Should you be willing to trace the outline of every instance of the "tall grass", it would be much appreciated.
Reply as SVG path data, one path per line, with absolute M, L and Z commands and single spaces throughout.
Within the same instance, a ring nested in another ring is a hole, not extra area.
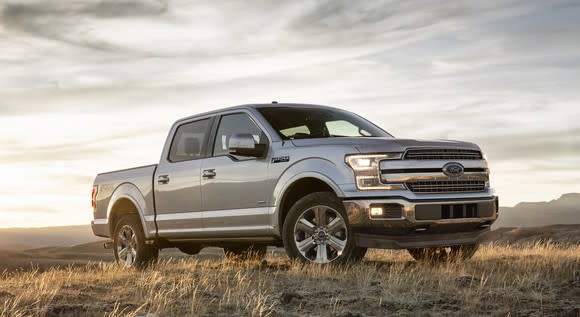
M 270 258 L 266 261 L 201 260 L 195 257 L 180 260 L 166 259 L 153 267 L 143 271 L 121 269 L 110 263 L 96 263 L 79 268 L 54 268 L 47 271 L 6 272 L 0 273 L 0 317 L 65 315 L 70 316 L 266 316 L 309 315 L 332 316 L 347 312 L 358 312 L 376 316 L 397 314 L 402 315 L 428 314 L 461 315 L 566 315 L 580 313 L 580 246 L 562 246 L 546 243 L 520 247 L 489 245 L 483 246 L 472 260 L 459 263 L 428 264 L 415 262 L 403 251 L 372 250 L 362 263 L 348 267 L 305 265 L 282 258 Z

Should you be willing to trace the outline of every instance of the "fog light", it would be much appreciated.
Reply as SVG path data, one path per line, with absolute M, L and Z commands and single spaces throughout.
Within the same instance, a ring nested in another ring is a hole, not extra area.
M 399 204 L 393 203 L 382 203 L 380 204 L 373 204 L 369 206 L 370 219 L 403 219 L 403 206 Z
M 373 207 L 370 209 L 371 215 L 372 216 L 379 217 L 383 215 L 383 208 L 381 207 Z

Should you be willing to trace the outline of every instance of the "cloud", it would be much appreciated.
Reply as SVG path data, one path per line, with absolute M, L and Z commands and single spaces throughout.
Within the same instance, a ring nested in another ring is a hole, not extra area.
M 146 128 L 124 130 L 115 134 L 101 135 L 101 136 L 76 142 L 59 143 L 47 145 L 40 145 L 33 141 L 33 143 L 28 145 L 13 141 L 5 142 L 0 155 L 0 163 L 9 163 L 18 162 L 19 164 L 26 163 L 32 163 L 56 161 L 58 162 L 84 160 L 99 157 L 117 149 L 116 141 L 127 142 L 152 134 L 164 133 L 168 132 L 157 127 L 144 127 Z M 40 139 L 36 142 L 43 142 L 44 140 Z
M 10 0 L 0 3 L 0 144 L 0 170 L 13 177 L 25 177 L 20 183 L 3 190 L 1 201 L 6 201 L 19 192 L 30 192 L 31 206 L 50 201 L 50 208 L 75 211 L 87 207 L 87 186 L 96 172 L 156 162 L 170 124 L 180 117 L 240 103 L 279 101 L 336 105 L 364 115 L 398 136 L 429 139 L 446 138 L 476 141 L 489 154 L 494 170 L 494 182 L 508 201 L 516 202 L 535 195 L 556 195 L 562 180 L 579 178 L 574 167 L 579 156 L 578 103 L 580 99 L 578 47 L 580 6 L 577 1 L 538 2 L 502 0 L 490 2 L 449 2 L 434 4 L 430 1 L 343 1 L 303 0 L 288 2 L 226 0 L 222 1 L 89 0 L 54 1 Z M 14 200 L 13 206 L 19 206 L 26 198 Z M 71 192 L 75 198 L 57 195 Z
M 477 141 L 485 147 L 486 152 L 494 159 L 500 160 L 521 161 L 530 163 L 534 160 L 553 160 L 557 158 L 575 158 L 580 157 L 580 129 L 576 128 L 577 129 L 549 131 L 536 131 L 524 133 L 498 135 L 491 137 L 480 137 Z
M 25 149 L 18 149 L 21 151 L 12 151 L 8 154 L 0 155 L 0 163 L 8 164 L 15 162 L 25 163 L 55 161 L 71 161 L 90 158 L 99 155 L 101 155 L 109 149 L 106 147 L 92 147 L 80 144 L 75 145 L 67 145 L 47 146 Z
M 8 210 L 3 210 L 3 212 L 14 213 L 20 213 L 31 214 L 29 213 L 38 214 L 56 214 L 61 212 L 61 210 L 57 208 L 52 208 L 45 205 L 19 205 L 21 206 L 8 207 Z
M 33 20 L 47 18 L 65 18 L 79 16 L 77 15 L 92 16 L 102 18 L 114 18 L 134 16 L 154 16 L 162 14 L 166 12 L 168 7 L 167 1 L 161 0 L 109 0 L 79 1 L 72 0 L 65 3 L 54 1 L 19 1 L 15 2 L 7 1 L 4 6 L 2 16 L 8 18 L 10 22 L 8 23 L 17 21 L 21 23 L 31 22 L 25 20 Z
M 73 0 L 64 2 L 56 1 L 45 1 L 9 2 L 4 4 L 0 17 L 4 27 L 10 29 L 60 41 L 69 44 L 86 47 L 97 50 L 110 51 L 117 51 L 122 48 L 105 42 L 93 40 L 89 37 L 83 36 L 91 30 L 83 27 L 83 19 L 92 18 L 108 19 L 113 18 L 154 16 L 161 15 L 167 11 L 167 3 L 162 0 L 119 0 L 121 1 L 111 0 L 77 1 Z

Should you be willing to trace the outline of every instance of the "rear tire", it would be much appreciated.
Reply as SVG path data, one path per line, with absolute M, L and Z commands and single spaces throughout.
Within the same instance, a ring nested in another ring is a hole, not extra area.
M 261 260 L 265 258 L 267 251 L 267 246 L 263 245 L 252 245 L 248 246 L 234 246 L 224 247 L 224 252 L 226 257 L 231 260 L 242 260 L 240 261 L 249 260 Z
M 298 259 L 304 263 L 333 264 L 357 263 L 365 256 L 367 249 L 356 246 L 353 234 L 342 202 L 332 192 L 317 192 L 306 195 L 295 203 L 288 212 L 283 228 L 282 237 L 287 255 L 292 259 Z
M 472 258 L 476 252 L 478 248 L 478 244 L 472 244 L 468 245 L 462 245 L 449 247 L 431 248 L 425 248 L 409 249 L 407 250 L 409 253 L 415 260 L 425 262 L 446 262 L 450 261 L 452 262 L 468 260 Z
M 118 265 L 124 268 L 144 268 L 156 262 L 159 254 L 159 249 L 153 246 L 147 245 L 139 216 L 133 214 L 129 214 L 121 217 L 115 226 L 113 242 L 113 247 L 115 259 Z

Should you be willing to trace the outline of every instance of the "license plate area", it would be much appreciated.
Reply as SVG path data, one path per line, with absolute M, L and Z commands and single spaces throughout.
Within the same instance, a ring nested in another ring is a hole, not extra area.
M 482 202 L 480 203 L 448 204 L 428 204 L 415 206 L 415 220 L 436 220 L 459 219 L 477 218 L 492 217 L 495 207 L 494 202 Z

